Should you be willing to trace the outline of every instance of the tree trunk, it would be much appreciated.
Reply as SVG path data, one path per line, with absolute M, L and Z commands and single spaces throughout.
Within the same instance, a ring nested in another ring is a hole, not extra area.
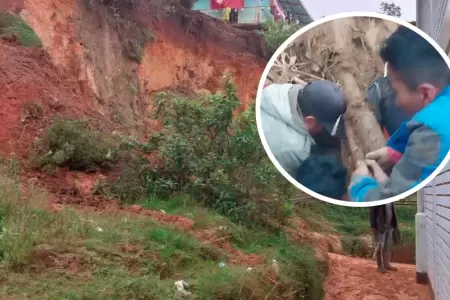
M 343 89 L 347 102 L 347 111 L 345 115 L 345 122 L 348 147 L 353 164 L 353 169 L 356 165 L 357 161 L 364 159 L 365 154 L 385 146 L 386 141 L 382 131 L 374 115 L 365 99 L 365 95 L 360 90 L 354 77 L 350 74 L 344 71 L 336 74 L 336 79 L 342 83 Z
M 347 105 L 347 111 L 344 117 L 346 128 L 347 138 L 343 143 L 341 154 L 343 163 L 351 173 L 359 160 L 363 160 L 365 155 L 369 152 L 383 147 L 386 141 L 382 131 L 369 105 L 366 101 L 366 89 L 370 82 L 383 74 L 384 65 L 378 53 L 380 47 L 388 36 L 398 27 L 397 23 L 376 18 L 362 17 L 349 17 L 330 21 L 312 28 L 297 38 L 280 56 L 270 71 L 271 79 L 275 82 L 288 82 L 297 83 L 325 79 L 338 83 L 342 88 L 346 97 Z

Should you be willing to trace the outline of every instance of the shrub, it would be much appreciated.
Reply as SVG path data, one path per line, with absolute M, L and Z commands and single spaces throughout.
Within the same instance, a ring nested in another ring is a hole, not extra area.
M 147 148 L 158 156 L 162 166 L 152 168 L 148 175 L 150 192 L 162 197 L 181 192 L 189 194 L 237 222 L 262 220 L 267 217 L 276 217 L 282 219 L 278 213 L 287 211 L 283 204 L 289 197 L 293 189 L 289 182 L 284 179 L 268 159 L 260 143 L 256 127 L 253 107 L 236 118 L 233 118 L 233 111 L 240 105 L 232 79 L 227 75 L 224 80 L 224 89 L 217 94 L 200 96 L 196 99 L 187 99 L 171 93 L 162 93 L 156 96 L 156 118 L 163 121 L 163 130 L 153 135 L 148 142 Z
M 91 171 L 100 168 L 109 167 L 118 160 L 118 152 L 114 142 L 110 139 L 92 130 L 87 122 L 79 120 L 72 120 L 60 118 L 56 120 L 51 124 L 42 140 L 38 145 L 35 163 L 42 168 L 59 166 L 66 167 L 75 170 Z
M 147 186 L 146 174 L 148 173 L 149 163 L 147 159 L 134 155 L 130 155 L 124 162 L 124 167 L 119 177 L 111 185 L 106 187 L 108 194 L 124 203 L 131 204 L 144 198 L 147 193 Z
M 10 37 L 15 36 L 21 46 L 34 47 L 41 46 L 41 42 L 31 27 L 27 24 L 18 16 L 10 13 L 4 12 L 0 12 L 0 37 Z
M 297 24 L 291 24 L 284 21 L 278 22 L 270 21 L 263 24 L 263 30 L 257 32 L 263 36 L 268 46 L 269 50 L 272 54 L 291 36 L 301 28 L 301 26 Z
M 343 249 L 344 252 L 350 255 L 355 256 L 366 258 L 369 254 L 369 252 L 368 248 L 365 244 L 363 239 L 361 237 L 353 236 L 344 236 L 341 241 L 342 241 L 342 245 Z

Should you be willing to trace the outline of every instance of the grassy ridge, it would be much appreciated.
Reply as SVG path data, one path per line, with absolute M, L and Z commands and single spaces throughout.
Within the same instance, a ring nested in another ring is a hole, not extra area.
M 16 36 L 20 45 L 28 47 L 37 47 L 41 46 L 41 42 L 31 27 L 19 17 L 19 16 L 4 12 L 0 12 L 0 37 L 7 37 Z
M 321 285 L 323 277 L 311 247 L 304 245 L 292 246 L 283 235 L 271 235 L 261 230 L 250 230 L 235 224 L 223 217 L 194 205 L 184 198 L 185 206 L 177 198 L 166 201 L 151 198 L 143 205 L 147 207 L 185 214 L 193 218 L 197 227 L 212 228 L 220 223 L 226 225 L 233 238 L 233 244 L 247 252 L 258 253 L 266 257 L 268 263 L 249 272 L 245 266 L 233 266 L 228 264 L 222 269 L 218 265 L 225 257 L 225 253 L 209 248 L 189 234 L 168 226 L 164 226 L 144 217 L 132 217 L 119 213 L 82 212 L 66 209 L 58 213 L 50 212 L 45 205 L 45 195 L 29 186 L 28 193 L 24 193 L 15 180 L 15 174 L 8 173 L 0 182 L 0 220 L 1 224 L 0 249 L 0 299 L 103 299 L 180 299 L 173 282 L 178 279 L 183 279 L 191 285 L 191 291 L 200 299 L 249 299 L 252 294 L 254 299 L 276 299 L 283 293 L 296 291 L 306 299 L 320 299 L 323 294 Z M 272 259 L 276 259 L 280 266 L 279 280 L 282 284 L 280 290 L 273 290 L 274 284 L 266 280 Z

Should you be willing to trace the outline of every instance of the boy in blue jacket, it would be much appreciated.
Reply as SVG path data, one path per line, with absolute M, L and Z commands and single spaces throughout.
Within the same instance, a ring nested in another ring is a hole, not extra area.
M 392 197 L 407 191 L 426 179 L 440 164 L 450 149 L 450 72 L 449 67 L 436 49 L 418 34 L 408 28 L 401 26 L 388 38 L 380 52 L 381 58 L 388 63 L 389 72 L 388 76 L 393 88 L 396 92 L 396 104 L 411 116 L 390 138 L 385 147 L 367 154 L 366 161 L 362 161 L 354 172 L 348 190 L 351 201 L 360 202 L 375 201 Z

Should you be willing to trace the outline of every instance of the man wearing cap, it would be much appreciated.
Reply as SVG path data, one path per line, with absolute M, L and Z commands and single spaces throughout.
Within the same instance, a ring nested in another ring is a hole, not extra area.
M 343 121 L 343 115 L 346 108 L 344 95 L 341 89 L 333 82 L 326 80 L 320 80 L 311 82 L 304 86 L 300 84 L 270 84 L 263 89 L 261 101 L 260 113 L 263 132 L 268 145 L 279 164 L 293 177 L 297 169 L 310 154 L 312 147 L 318 143 L 331 147 L 340 147 L 340 137 L 346 136 Z

